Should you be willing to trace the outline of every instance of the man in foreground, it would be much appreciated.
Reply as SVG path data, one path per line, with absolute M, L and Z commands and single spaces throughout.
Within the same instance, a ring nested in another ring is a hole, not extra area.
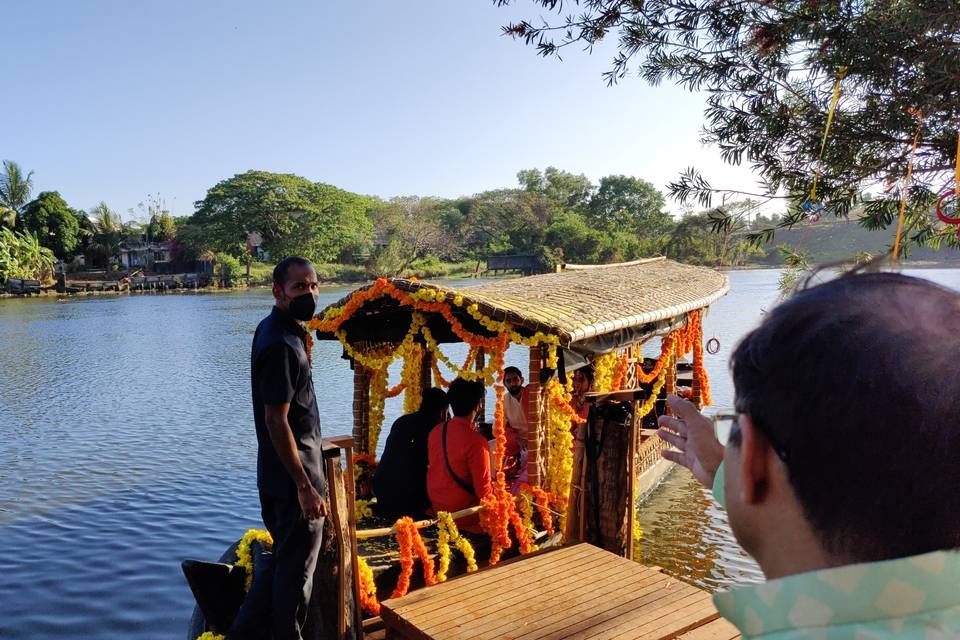
M 311 319 L 316 308 L 318 283 L 313 266 L 304 258 L 290 257 L 278 263 L 273 274 L 273 295 L 276 303 L 269 316 L 260 323 L 254 336 L 251 361 L 251 382 L 258 447 L 258 486 L 264 523 L 273 538 L 272 638 L 300 640 L 311 595 L 313 578 L 322 539 L 323 519 L 327 511 L 319 415 L 314 391 L 310 361 L 306 348 L 306 332 L 300 323 Z M 236 625 L 228 637 L 246 637 L 251 632 Z M 248 617 L 241 611 L 238 623 Z
M 399 417 L 392 425 L 380 460 L 377 466 L 374 481 L 377 515 L 393 520 L 405 515 L 421 520 L 431 505 L 426 486 L 428 459 L 428 436 L 433 428 L 446 419 L 448 404 L 446 393 L 442 389 L 430 387 L 424 390 L 420 406 L 416 412 Z
M 716 438 L 711 423 L 690 403 L 672 395 L 668 400 L 675 416 L 660 417 L 660 436 L 678 449 L 662 455 L 690 469 L 726 508 L 736 540 L 757 560 L 768 581 L 714 595 L 717 610 L 750 638 L 960 638 L 960 400 L 960 379 L 953 375 L 960 360 L 960 295 L 926 281 L 890 273 L 845 276 L 800 292 L 773 310 L 738 346 L 731 359 L 737 417 L 726 448 Z

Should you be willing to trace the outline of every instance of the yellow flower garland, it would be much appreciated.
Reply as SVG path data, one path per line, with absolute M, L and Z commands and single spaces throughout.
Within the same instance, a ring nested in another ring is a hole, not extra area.
M 245 584 L 245 589 L 248 593 L 253 584 L 254 565 L 251 550 L 251 546 L 254 541 L 258 541 L 264 544 L 267 548 L 272 548 L 273 542 L 271 535 L 268 531 L 261 529 L 249 529 L 243 536 L 237 548 L 236 553 L 237 559 L 234 565 L 244 569 L 246 573 Z
M 619 365 L 620 359 L 616 352 L 611 352 L 599 356 L 593 363 L 595 373 L 593 387 L 594 391 L 603 393 L 610 392 L 616 370 Z
M 437 582 L 442 582 L 446 580 L 450 562 L 450 543 L 453 542 L 456 547 L 463 555 L 467 563 L 467 572 L 474 572 L 478 570 L 474 551 L 469 541 L 460 534 L 454 520 L 449 512 L 440 511 L 437 515 L 438 527 L 437 549 L 439 558 L 439 566 L 436 576 Z
M 544 489 L 551 495 L 551 500 L 560 512 L 561 530 L 564 526 L 567 499 L 569 495 L 573 464 L 573 450 L 572 417 L 560 408 L 561 404 L 568 404 L 570 400 L 570 391 L 561 386 L 555 377 L 547 382 L 547 394 L 552 404 L 549 414 L 548 428 L 550 448 L 545 476 Z M 568 388 L 572 382 L 568 380 Z
M 355 502 L 355 516 L 357 520 L 372 517 L 373 513 L 372 509 L 370 506 L 371 500 L 357 499 Z
M 372 370 L 369 387 L 368 442 L 368 451 L 376 452 L 384 417 L 384 405 L 388 382 L 388 368 Z
M 358 555 L 358 574 L 357 579 L 359 584 L 360 600 L 360 604 L 362 608 L 372 615 L 376 616 L 380 614 L 380 605 L 377 598 L 376 587 L 372 570 L 367 563 L 364 557 Z
M 226 636 L 222 635 L 213 633 L 213 632 L 208 631 L 198 636 L 196 640 L 224 640 Z

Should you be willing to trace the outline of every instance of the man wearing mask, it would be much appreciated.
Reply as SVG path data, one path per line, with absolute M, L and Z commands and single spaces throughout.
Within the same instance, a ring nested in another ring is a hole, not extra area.
M 326 485 L 322 463 L 322 449 L 319 416 L 312 378 L 310 357 L 306 347 L 307 332 L 300 323 L 311 320 L 316 308 L 318 283 L 314 268 L 308 260 L 289 256 L 278 264 L 273 273 L 273 293 L 275 304 L 270 314 L 258 325 L 253 341 L 251 363 L 252 392 L 258 447 L 257 480 L 264 524 L 273 538 L 272 637 L 278 640 L 300 640 L 312 591 L 313 576 L 322 540 L 323 520 L 327 513 Z M 250 631 L 235 629 L 244 618 L 242 612 L 229 637 L 247 636 Z

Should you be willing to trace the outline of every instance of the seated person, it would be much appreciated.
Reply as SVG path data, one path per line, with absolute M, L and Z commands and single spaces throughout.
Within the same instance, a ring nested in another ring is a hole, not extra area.
M 426 388 L 423 393 L 420 408 L 416 412 L 402 416 L 393 423 L 374 477 L 374 493 L 377 499 L 375 506 L 376 515 L 393 520 L 403 516 L 409 516 L 417 519 L 423 517 L 431 504 L 426 489 L 428 437 L 432 429 L 447 417 L 448 403 L 446 393 L 440 388 Z
M 437 425 L 431 432 L 428 439 L 428 452 L 427 489 L 433 513 L 440 511 L 454 512 L 478 505 L 483 497 L 491 492 L 490 465 L 487 440 L 478 432 L 474 421 L 484 396 L 485 391 L 482 383 L 457 378 L 450 385 L 447 396 L 454 417 Z M 468 532 L 480 533 L 479 517 L 474 515 L 457 521 L 458 529 Z
M 584 420 L 588 417 L 590 405 L 586 400 L 586 394 L 591 391 L 594 379 L 594 371 L 592 366 L 585 366 L 575 370 L 573 377 L 572 396 L 571 405 L 581 419 Z M 575 432 L 578 425 L 572 424 L 571 429 Z
M 504 384 L 508 393 L 504 397 L 504 405 L 506 448 L 504 463 L 504 472 L 511 485 L 511 492 L 516 493 L 520 485 L 526 482 L 527 478 L 526 459 L 526 452 L 528 424 L 528 387 L 524 385 L 524 379 L 519 368 L 512 366 L 504 368 Z

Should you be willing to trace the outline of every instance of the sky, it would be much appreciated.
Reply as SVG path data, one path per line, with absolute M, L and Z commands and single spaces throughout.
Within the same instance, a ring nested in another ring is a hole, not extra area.
M 500 27 L 512 19 L 549 16 L 528 0 L 516 0 L 512 8 L 497 8 L 491 0 L 229 0 L 35 0 L 5 4 L 0 32 L 6 51 L 0 73 L 12 93 L 0 103 L 0 159 L 9 159 L 34 172 L 34 193 L 57 189 L 72 207 L 90 209 L 102 200 L 126 218 L 143 216 L 137 205 L 157 196 L 177 215 L 188 215 L 213 184 L 249 169 L 291 173 L 353 191 L 387 198 L 399 195 L 454 197 L 515 185 L 519 169 L 553 166 L 597 180 L 607 174 L 630 174 L 649 181 L 662 190 L 688 166 L 698 166 L 715 186 L 756 191 L 756 181 L 747 168 L 723 165 L 717 150 L 699 144 L 704 96 L 670 85 L 651 87 L 636 75 L 608 88 L 600 74 L 609 68 L 614 49 L 612 41 L 591 54 L 571 49 L 560 59 L 539 57 L 533 48 L 501 35 Z

